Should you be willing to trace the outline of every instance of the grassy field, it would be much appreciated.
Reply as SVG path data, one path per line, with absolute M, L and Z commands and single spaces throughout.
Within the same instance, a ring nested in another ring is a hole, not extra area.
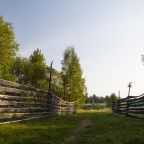
M 70 116 L 61 116 L 51 117 L 34 121 L 21 123 L 13 124 L 0 125 L 0 144 L 144 144 L 144 120 L 122 116 L 113 115 L 110 111 L 106 110 L 102 111 L 99 110 L 95 111 L 79 111 L 75 114 Z

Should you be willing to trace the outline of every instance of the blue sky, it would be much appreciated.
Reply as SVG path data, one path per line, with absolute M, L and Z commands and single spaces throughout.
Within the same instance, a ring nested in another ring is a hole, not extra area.
M 144 67 L 141 62 L 141 54 L 144 53 L 144 0 L 26 0 L 22 1 L 18 0 L 0 0 L 0 14 L 4 17 L 6 21 L 13 23 L 16 39 L 20 45 L 20 49 L 19 54 L 23 56 L 29 56 L 35 48 L 40 48 L 45 55 L 47 64 L 54 60 L 54 67 L 60 71 L 63 53 L 64 49 L 69 46 L 74 46 L 79 57 L 87 84 L 89 95 L 95 94 L 99 96 L 104 96 L 113 92 L 117 94 L 120 89 L 121 93 L 121 97 L 126 97 L 128 89 L 127 86 L 129 82 L 133 81 L 132 95 L 138 95 L 144 92 Z

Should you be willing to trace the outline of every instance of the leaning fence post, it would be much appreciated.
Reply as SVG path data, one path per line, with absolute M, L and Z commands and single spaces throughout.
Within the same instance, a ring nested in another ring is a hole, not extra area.
M 78 112 L 76 111 L 77 109 L 76 108 L 77 104 L 75 100 L 74 105 L 74 113 Z
M 49 77 L 49 85 L 48 92 L 51 93 L 51 87 L 52 75 L 52 69 L 53 61 L 52 61 L 50 66 Z
M 48 105 L 47 110 L 48 114 L 52 115 L 52 106 L 53 102 L 52 97 L 52 93 L 48 92 L 48 96 L 47 107 Z
M 52 66 L 53 62 L 52 60 L 48 74 L 48 93 L 47 104 L 48 108 L 47 106 L 47 112 L 51 114 L 52 112 L 52 102 L 53 104 L 52 97 L 51 88 L 52 74 Z

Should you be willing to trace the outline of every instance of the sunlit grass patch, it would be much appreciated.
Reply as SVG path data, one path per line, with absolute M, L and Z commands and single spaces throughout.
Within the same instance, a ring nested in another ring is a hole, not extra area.
M 140 119 L 126 117 L 121 115 L 118 116 L 117 114 L 112 114 L 111 110 L 107 109 L 103 110 L 77 110 L 77 113 L 72 115 L 50 117 L 33 121 L 18 123 L 12 124 L 0 125 L 0 144 L 56 144 L 61 144 L 62 142 L 65 144 L 121 144 L 143 144 L 144 142 L 144 120 Z M 84 129 L 78 131 L 78 136 L 76 136 L 74 140 L 70 142 L 64 141 L 68 138 L 72 136 L 77 129 L 82 123 L 82 121 L 86 121 L 89 122 Z
M 111 113 L 111 109 L 102 109 L 96 110 L 90 109 L 92 110 L 86 110 L 81 109 L 77 110 L 77 113 L 97 113 L 102 112 Z

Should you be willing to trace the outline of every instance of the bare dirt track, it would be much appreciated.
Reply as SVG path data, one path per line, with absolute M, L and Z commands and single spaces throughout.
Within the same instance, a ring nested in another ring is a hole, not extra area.
M 85 130 L 85 128 L 91 124 L 91 121 L 88 119 L 84 119 L 86 120 L 82 120 L 80 123 L 80 124 L 74 132 L 61 143 L 61 144 L 65 144 L 74 142 L 75 140 L 79 139 L 80 135 L 81 132 Z

